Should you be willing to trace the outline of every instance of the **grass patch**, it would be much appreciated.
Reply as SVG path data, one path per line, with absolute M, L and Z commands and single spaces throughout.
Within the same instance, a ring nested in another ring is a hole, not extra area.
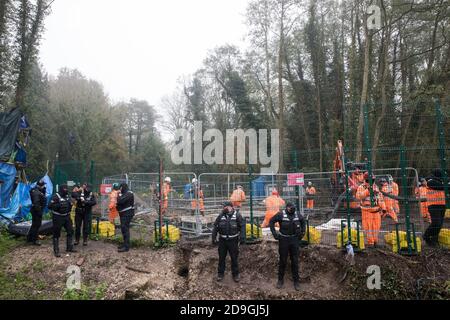
M 104 300 L 107 288 L 106 284 L 101 284 L 97 286 L 88 286 L 82 285 L 81 290 L 73 289 L 66 289 L 63 295 L 62 299 L 65 300 Z

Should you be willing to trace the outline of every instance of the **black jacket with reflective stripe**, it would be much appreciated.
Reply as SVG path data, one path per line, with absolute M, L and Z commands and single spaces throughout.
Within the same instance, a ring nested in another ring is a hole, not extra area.
M 212 235 L 214 240 L 216 238 L 218 232 L 222 236 L 234 237 L 239 238 L 242 228 L 242 217 L 240 213 L 235 211 L 230 214 L 222 213 L 219 215 L 214 224 L 213 233 Z
M 48 207 L 52 210 L 59 214 L 64 215 L 66 215 L 70 213 L 72 208 L 72 204 L 69 195 L 67 195 L 63 197 L 57 193 L 52 198 Z
M 298 211 L 293 214 L 289 214 L 284 210 L 281 211 L 272 218 L 269 225 L 272 233 L 274 235 L 276 234 L 275 225 L 278 222 L 280 226 L 280 233 L 285 236 L 303 237 L 306 231 L 306 223 L 304 219 Z
M 128 191 L 120 195 L 119 193 L 119 195 L 117 199 L 117 206 L 116 204 L 117 209 L 121 214 L 128 213 L 134 213 L 134 195 L 132 191 Z
M 47 203 L 46 204 L 47 201 L 45 196 L 38 188 L 34 188 L 30 190 L 30 196 L 32 204 L 32 208 L 31 209 L 33 213 L 42 213 Z

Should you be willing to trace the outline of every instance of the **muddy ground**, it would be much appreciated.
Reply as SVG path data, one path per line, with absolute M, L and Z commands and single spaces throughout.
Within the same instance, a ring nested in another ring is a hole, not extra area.
M 218 284 L 215 280 L 218 260 L 217 249 L 207 241 L 195 242 L 181 242 L 173 247 L 156 250 L 149 248 L 137 248 L 125 254 L 118 254 L 115 244 L 92 240 L 87 248 L 78 248 L 81 252 L 63 255 L 60 259 L 53 257 L 50 243 L 47 239 L 42 247 L 37 248 L 20 245 L 2 258 L 3 281 L 10 281 L 8 292 L 0 292 L 2 298 L 9 299 L 25 298 L 30 299 L 186 299 L 390 299 L 450 299 L 450 252 L 439 249 L 431 249 L 419 256 L 413 257 L 398 256 L 383 250 L 371 249 L 356 255 L 354 267 L 345 260 L 345 254 L 333 247 L 317 246 L 301 249 L 301 292 L 294 291 L 289 270 L 286 279 L 285 288 L 281 290 L 275 288 L 278 259 L 278 251 L 276 242 L 263 242 L 258 244 L 241 246 L 240 254 L 241 282 L 235 285 L 229 273 L 230 263 L 227 259 L 227 274 L 223 283 Z M 82 284 L 86 295 L 66 295 L 67 267 L 81 263 Z M 380 265 L 382 276 L 382 290 L 367 290 L 367 271 L 369 265 Z

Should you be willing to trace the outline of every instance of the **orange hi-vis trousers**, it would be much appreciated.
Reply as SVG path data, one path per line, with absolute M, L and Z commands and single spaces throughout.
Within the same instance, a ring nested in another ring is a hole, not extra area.
M 307 200 L 307 209 L 314 209 L 314 200 Z
M 385 204 L 387 213 L 394 221 L 398 222 L 398 219 L 397 214 L 399 211 L 398 201 L 397 201 L 386 196 L 384 199 Z M 389 187 L 390 186 L 382 186 L 382 191 L 387 194 L 390 194 L 395 195 Z
M 381 226 L 381 213 L 379 207 L 361 207 L 362 213 L 362 226 L 366 233 L 367 237 L 367 241 L 370 246 L 378 242 L 378 239 Z
M 370 196 L 370 191 L 367 185 L 362 185 L 358 187 L 356 194 L 356 198 L 360 201 L 362 213 L 362 224 L 367 236 L 367 241 L 369 245 L 373 245 L 377 243 L 381 226 L 381 215 L 383 210 L 386 210 L 385 202 L 383 197 L 381 194 L 377 194 L 378 192 L 378 188 L 374 183 L 373 188 L 375 195 L 373 207 Z

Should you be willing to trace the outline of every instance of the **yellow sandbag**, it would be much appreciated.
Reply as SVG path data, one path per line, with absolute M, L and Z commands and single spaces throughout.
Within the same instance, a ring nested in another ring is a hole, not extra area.
M 352 228 L 351 233 L 352 245 L 355 246 L 358 244 L 357 237 L 357 230 L 353 229 Z M 365 249 L 364 238 L 364 233 L 360 230 L 359 235 L 360 248 L 361 250 Z M 337 240 L 337 248 L 341 248 L 342 246 L 342 240 L 341 236 L 342 236 L 341 232 L 338 232 L 336 242 Z M 344 246 L 347 244 L 348 240 L 348 230 L 344 228 Z
M 417 251 L 419 253 L 421 252 L 422 246 L 421 239 L 418 237 L 416 237 Z M 396 253 L 398 252 L 398 248 L 397 243 L 396 241 L 389 246 L 392 250 L 392 252 Z M 401 249 L 403 250 L 407 250 L 408 248 L 408 244 L 406 240 L 404 240 L 400 242 Z M 412 241 L 411 246 L 414 251 L 414 242 L 413 243 Z
M 181 233 L 180 229 L 172 225 L 169 225 L 168 230 L 168 232 L 166 232 L 166 226 L 164 226 L 162 227 L 162 231 L 163 239 L 170 242 L 174 243 L 179 241 L 181 237 Z M 157 228 L 156 233 L 156 238 L 159 238 L 159 231 Z
M 92 230 L 94 234 L 98 234 L 97 233 L 102 237 L 108 237 L 106 238 L 113 237 L 115 234 L 115 228 L 114 224 L 113 224 L 108 221 L 100 221 L 98 225 L 98 230 L 97 227 L 97 222 L 93 222 L 92 225 Z
M 447 209 L 445 214 L 445 218 L 450 219 L 450 209 Z
M 312 244 L 320 244 L 321 240 L 322 232 L 313 227 L 309 227 L 309 243 Z M 307 232 L 302 240 L 307 241 L 308 241 L 308 235 Z
M 449 247 L 450 249 L 450 229 L 441 229 L 438 239 L 440 245 L 448 249 Z
M 386 243 L 391 245 L 396 244 L 397 244 L 397 235 L 396 231 L 393 231 L 393 232 L 386 234 L 384 238 Z M 407 236 L 405 231 L 399 231 L 399 235 L 400 241 L 401 242 L 407 241 Z
M 258 226 L 254 224 L 253 227 L 253 238 L 261 238 L 262 236 L 262 229 Z M 251 224 L 247 224 L 246 227 L 246 237 L 247 239 L 251 238 L 252 233 L 251 230 Z

